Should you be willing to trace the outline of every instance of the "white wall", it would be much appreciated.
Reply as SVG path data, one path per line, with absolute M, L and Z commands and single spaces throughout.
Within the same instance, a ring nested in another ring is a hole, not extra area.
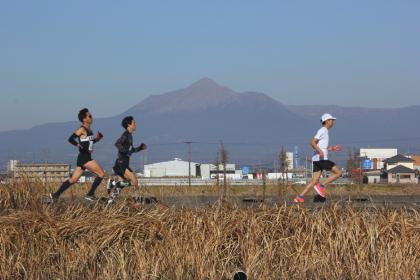
M 381 178 L 380 175 L 376 175 L 374 176 L 367 176 L 368 180 L 368 184 L 372 184 L 379 183 L 381 182 Z
M 286 153 L 287 157 L 288 167 L 289 170 L 294 168 L 294 153 L 292 152 L 288 152 Z
M 385 159 L 393 157 L 397 155 L 398 153 L 398 149 L 377 149 L 367 148 L 363 148 L 361 149 L 360 150 L 360 156 L 362 157 L 366 157 L 370 159 Z
M 268 173 L 267 176 L 268 179 L 271 180 L 276 180 L 283 179 L 283 174 L 281 173 Z M 286 173 L 285 176 L 285 180 L 286 178 L 288 179 L 292 179 L 293 175 L 292 173 Z
M 210 164 L 201 164 L 200 168 L 201 170 L 201 175 L 202 179 L 210 179 L 210 171 L 211 167 Z
M 176 160 L 170 161 L 157 163 L 146 165 L 145 164 L 144 169 L 145 177 L 185 177 L 189 176 L 189 161 L 183 161 L 179 159 L 174 159 Z M 196 176 L 196 163 L 191 162 L 191 176 L 194 177 Z
M 402 163 L 392 164 L 387 164 L 387 168 L 386 169 L 387 171 L 392 169 L 400 165 L 403 166 L 408 167 L 406 168 L 414 169 L 414 163 L 412 162 L 406 162 Z
M 381 169 L 385 167 L 384 161 L 389 158 L 396 156 L 398 153 L 398 149 L 387 149 L 364 148 L 360 149 L 360 155 L 361 157 L 365 157 L 371 160 L 372 160 L 376 159 L 377 163 L 377 169 Z
M 7 169 L 8 172 L 15 171 L 15 168 L 16 166 L 19 162 L 16 160 L 9 160 L 8 164 Z

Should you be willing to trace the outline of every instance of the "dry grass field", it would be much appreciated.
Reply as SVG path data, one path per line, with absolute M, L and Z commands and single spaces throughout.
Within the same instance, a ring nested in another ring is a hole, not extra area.
M 246 209 L 227 202 L 203 208 L 171 208 L 161 204 L 143 205 L 122 198 L 118 203 L 108 207 L 102 204 L 68 203 L 61 202 L 50 206 L 41 203 L 40 194 L 48 192 L 51 187 L 20 185 L 0 185 L 0 279 L 230 279 L 233 272 L 240 269 L 246 271 L 251 279 L 415 279 L 420 276 L 420 214 L 416 208 L 367 208 L 336 204 L 313 209 L 297 206 L 263 206 Z M 165 188 L 148 187 L 141 192 L 159 197 L 166 195 L 183 195 L 189 191 L 183 187 Z M 78 196 L 84 193 L 87 187 L 74 187 L 66 196 Z M 203 188 L 195 191 L 200 194 L 214 191 Z M 401 192 L 418 191 L 414 186 L 414 190 L 405 189 Z M 273 195 L 279 191 L 272 186 Z M 251 188 L 251 194 L 260 190 Z M 351 191 L 344 186 L 341 191 Z M 234 195 L 234 191 L 230 189 L 230 195 Z

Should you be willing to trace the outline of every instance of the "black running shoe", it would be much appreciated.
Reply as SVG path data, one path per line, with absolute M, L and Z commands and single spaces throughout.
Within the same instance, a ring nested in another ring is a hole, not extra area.
M 49 196 L 51 200 L 52 203 L 54 203 L 58 200 L 58 196 L 54 193 L 50 193 Z
M 313 202 L 316 203 L 324 203 L 326 202 L 326 198 L 319 195 L 315 195 L 314 198 Z

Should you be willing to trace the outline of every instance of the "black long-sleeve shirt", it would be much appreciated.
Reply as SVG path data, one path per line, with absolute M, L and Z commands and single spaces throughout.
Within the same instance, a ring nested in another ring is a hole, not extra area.
M 115 144 L 118 150 L 118 158 L 127 158 L 132 154 L 130 153 L 135 153 L 141 151 L 141 145 L 138 147 L 134 147 L 133 144 L 133 137 L 131 133 L 130 133 L 126 130 L 117 141 Z

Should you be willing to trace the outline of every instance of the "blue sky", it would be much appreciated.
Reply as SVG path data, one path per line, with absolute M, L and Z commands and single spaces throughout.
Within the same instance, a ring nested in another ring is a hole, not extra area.
M 264 92 L 287 104 L 333 104 L 349 106 L 394 107 L 420 104 L 420 1 L 411 0 L 389 1 L 274 1 L 224 0 L 200 1 L 196 0 L 158 1 L 20 1 L 0 1 L 0 130 L 28 128 L 41 123 L 73 120 L 81 107 L 89 107 L 97 117 L 116 115 L 150 95 L 184 87 L 205 76 L 239 91 L 250 90 Z

